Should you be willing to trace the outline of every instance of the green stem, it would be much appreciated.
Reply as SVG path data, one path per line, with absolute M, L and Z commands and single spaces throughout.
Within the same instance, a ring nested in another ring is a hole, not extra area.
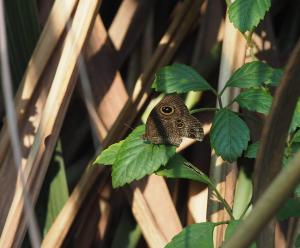
M 227 7 L 228 9 L 231 4 L 231 1 L 229 0 L 225 0 Z
M 287 142 L 288 147 L 290 147 L 294 141 L 294 136 L 295 138 L 296 131 L 294 131 L 290 136 L 289 140 Z
M 222 221 L 218 222 L 214 222 L 215 225 L 218 225 L 229 224 L 230 221 Z
M 195 109 L 190 111 L 190 114 L 199 113 L 197 112 L 211 111 L 216 111 L 220 109 L 217 108 L 198 108 L 200 109 Z
M 231 219 L 233 220 L 235 219 L 232 213 L 232 210 L 230 206 L 227 202 L 222 196 L 219 192 L 215 185 L 214 184 L 210 179 L 209 177 L 208 177 L 201 171 L 196 167 L 190 163 L 188 162 L 184 163 L 189 167 L 191 168 L 198 174 L 203 178 L 205 178 L 205 181 L 207 184 L 212 190 L 215 194 L 217 198 L 224 206 Z
M 249 47 L 250 51 L 250 55 L 252 59 L 253 60 L 257 59 L 256 58 L 254 54 L 253 48 L 255 47 L 255 43 L 252 41 L 252 37 L 254 30 L 254 29 L 251 30 L 247 33 L 249 34 L 243 33 L 243 35 L 247 42 L 247 47 Z
M 224 108 L 229 108 L 235 101 L 235 99 L 234 99 Z
M 221 94 L 220 94 L 213 88 L 211 88 L 211 91 L 216 95 L 220 108 L 223 108 L 223 105 L 221 99 Z
M 223 106 L 221 98 L 221 94 L 218 94 L 217 97 L 217 99 L 219 103 L 220 108 L 221 108 L 222 110 Z
M 219 96 L 223 96 L 222 95 L 227 87 L 226 84 L 221 91 L 220 90 Z
M 248 204 L 244 210 L 239 218 L 239 220 L 242 220 L 245 215 L 247 212 L 247 211 L 251 205 L 251 199 Z
M 227 212 L 232 220 L 234 220 L 235 219 L 232 213 L 232 209 L 231 208 L 227 202 L 222 196 L 219 192 L 215 185 L 211 183 L 210 185 L 209 185 L 216 195 L 216 196 L 218 199 L 218 200 L 222 202 Z

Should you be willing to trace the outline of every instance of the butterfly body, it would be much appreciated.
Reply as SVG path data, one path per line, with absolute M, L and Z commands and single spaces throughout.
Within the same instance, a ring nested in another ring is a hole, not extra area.
M 186 106 L 180 96 L 174 94 L 165 96 L 154 108 L 151 112 L 147 120 L 146 125 L 146 132 L 144 138 L 154 144 L 169 144 L 179 146 L 182 141 L 183 136 L 201 141 L 204 136 L 202 125 L 200 121 L 196 118 L 190 114 Z

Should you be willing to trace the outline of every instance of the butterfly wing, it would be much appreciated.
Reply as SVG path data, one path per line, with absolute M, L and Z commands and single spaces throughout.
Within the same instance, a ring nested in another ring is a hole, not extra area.
M 182 126 L 182 128 L 178 130 L 180 130 L 180 135 L 183 137 L 185 137 L 197 140 L 198 141 L 202 141 L 204 137 L 204 131 L 202 127 L 202 124 L 198 119 L 191 115 L 187 115 L 189 116 L 185 116 L 181 119 L 178 119 L 177 122 L 177 127 L 180 126 Z
M 191 115 L 188 110 L 182 99 L 177 95 L 167 95 L 157 104 L 151 112 L 147 120 L 146 125 L 146 132 L 144 138 L 154 144 L 169 144 L 179 146 L 182 141 L 182 137 L 187 137 L 199 140 L 203 140 L 203 130 L 200 121 Z

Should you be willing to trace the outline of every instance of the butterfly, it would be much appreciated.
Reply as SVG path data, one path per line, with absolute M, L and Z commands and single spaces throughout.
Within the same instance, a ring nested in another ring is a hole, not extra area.
M 175 94 L 166 95 L 154 108 L 151 112 L 146 122 L 146 131 L 143 138 L 151 143 L 156 144 L 167 144 L 179 146 L 182 141 L 183 137 L 191 138 L 199 141 L 203 141 L 204 133 L 201 122 L 196 118 L 190 114 L 188 110 L 181 97 Z

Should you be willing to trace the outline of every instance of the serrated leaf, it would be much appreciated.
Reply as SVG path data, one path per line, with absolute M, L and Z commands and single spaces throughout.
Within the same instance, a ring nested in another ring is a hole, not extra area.
M 196 172 L 193 168 L 188 166 L 189 162 L 182 156 L 179 154 L 175 154 L 168 162 L 166 166 L 165 167 L 161 167 L 156 173 L 157 175 L 162 176 L 169 178 L 176 178 L 189 179 L 210 185 L 210 180 L 205 174 L 200 171 Z
M 288 199 L 283 206 L 278 212 L 277 214 L 277 218 L 280 220 L 282 220 L 286 219 L 290 217 L 300 217 L 300 200 L 299 198 L 297 199 Z
M 199 223 L 187 226 L 178 234 L 171 240 L 171 242 L 166 245 L 165 248 L 193 248 L 197 247 L 206 248 L 212 248 L 214 247 L 213 242 L 213 233 L 215 225 L 214 223 L 209 222 L 205 222 L 203 223 Z
M 106 149 L 102 151 L 98 157 L 96 159 L 93 164 L 109 165 L 113 165 L 115 161 L 120 148 L 123 143 L 124 140 L 121 141 L 110 146 Z
M 239 94 L 235 99 L 236 102 L 243 108 L 260 113 L 264 114 L 268 114 L 271 106 L 272 104 L 272 97 L 270 93 L 265 90 L 261 89 L 255 89 L 251 88 Z
M 264 17 L 266 13 L 269 9 L 271 5 L 271 1 L 269 0 L 235 0 L 229 7 L 229 18 L 230 20 L 233 24 L 239 31 L 243 33 L 251 30 L 259 24 L 259 23 Z
M 281 76 L 278 69 L 275 69 L 271 67 L 265 63 L 258 61 L 252 61 L 254 62 L 247 63 L 235 71 L 226 84 L 226 87 L 235 87 L 244 88 L 257 87 L 262 85 L 263 84 L 271 85 L 278 84 L 280 80 Z
M 191 91 L 200 91 L 211 90 L 213 89 L 202 76 L 199 75 L 198 72 L 191 67 L 183 64 L 172 64 L 174 65 L 164 67 L 156 73 L 154 82 L 152 86 L 157 91 L 167 93 L 185 93 Z
M 247 126 L 243 120 L 238 117 L 235 113 L 227 109 L 220 109 L 215 115 L 212 126 L 210 134 L 210 139 L 212 147 L 215 149 L 216 154 L 220 156 L 225 160 L 229 161 L 233 161 L 237 159 L 247 147 L 249 139 L 250 139 L 249 134 L 249 130 Z
M 233 220 L 231 221 L 230 221 L 226 229 L 225 234 L 225 240 L 227 240 L 232 236 L 235 231 L 237 227 L 242 221 L 238 220 Z M 256 244 L 254 243 L 249 247 L 252 248 L 256 248 Z
M 134 130 L 132 132 L 124 141 L 119 150 L 115 161 L 112 167 L 112 183 L 114 188 L 122 186 L 127 183 L 140 179 L 145 176 L 150 174 L 157 170 L 161 165 L 166 165 L 170 157 L 174 155 L 176 151 L 176 146 L 158 145 L 150 144 L 145 142 L 142 138 L 142 136 L 145 132 L 145 126 L 141 125 Z
M 259 142 L 255 142 L 257 143 L 250 144 L 245 152 L 244 156 L 248 158 L 256 158 L 257 154 L 260 144 Z
M 298 126 L 299 128 L 300 124 L 300 100 L 298 100 L 293 116 L 290 126 L 289 131 L 290 133 L 295 131 Z

